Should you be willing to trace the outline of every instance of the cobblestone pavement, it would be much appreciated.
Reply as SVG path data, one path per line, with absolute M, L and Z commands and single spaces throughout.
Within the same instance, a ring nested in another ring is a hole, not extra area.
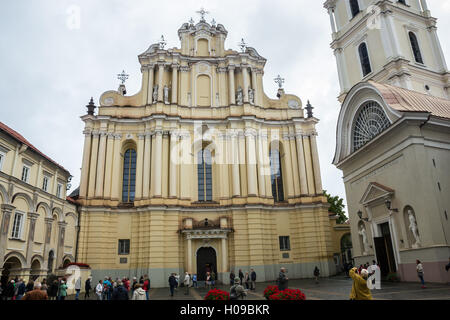
M 422 289 L 419 282 L 413 283 L 400 283 L 382 282 L 381 290 L 372 290 L 373 298 L 377 300 L 450 300 L 450 284 L 426 284 L 426 288 Z M 302 290 L 305 294 L 308 300 L 348 300 L 352 284 L 352 280 L 344 276 L 338 276 L 329 278 L 322 278 L 317 285 L 313 279 L 289 280 L 289 288 L 294 288 Z M 151 289 L 150 294 L 150 300 L 202 300 L 209 290 L 203 287 L 195 288 L 190 288 L 189 295 L 185 295 L 185 288 L 180 287 L 175 292 L 174 297 L 170 297 L 169 288 L 163 288 Z M 272 282 L 266 282 L 264 283 L 256 283 L 256 291 L 249 291 L 246 300 L 264 300 L 263 292 L 267 285 L 272 285 L 276 283 Z M 229 291 L 230 285 L 218 285 L 217 288 L 222 290 Z M 84 293 L 82 293 L 79 298 L 84 301 Z M 91 300 L 95 300 L 95 296 L 91 293 Z M 73 300 L 75 296 L 70 296 L 67 300 Z

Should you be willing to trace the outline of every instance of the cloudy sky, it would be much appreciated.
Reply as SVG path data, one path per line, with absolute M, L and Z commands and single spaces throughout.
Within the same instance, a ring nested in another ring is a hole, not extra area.
M 329 46 L 331 35 L 328 13 L 322 7 L 324 0 L 245 0 L 168 0 L 164 1 L 144 0 L 27 0 L 3 2 L 0 14 L 0 120 L 20 133 L 38 148 L 70 171 L 74 177 L 73 188 L 79 183 L 83 143 L 83 123 L 79 118 L 86 113 L 85 107 L 92 95 L 97 103 L 101 94 L 105 91 L 117 88 L 119 83 L 115 76 L 124 69 L 131 75 L 127 83 L 128 94 L 133 94 L 140 90 L 141 76 L 137 56 L 164 35 L 170 48 L 179 46 L 177 29 L 191 18 L 198 22 L 199 18 L 195 12 L 203 6 L 209 11 L 208 22 L 213 18 L 229 31 L 226 47 L 237 50 L 241 38 L 268 60 L 265 70 L 264 87 L 268 96 L 275 98 L 277 87 L 273 80 L 279 73 L 285 80 L 285 92 L 298 95 L 305 103 L 309 99 L 315 108 L 315 114 L 321 121 L 318 127 L 319 137 L 318 141 L 323 183 L 328 192 L 346 198 L 341 172 L 331 164 L 335 148 L 335 128 L 340 106 L 336 98 L 340 92 L 334 55 Z M 450 37 L 445 37 L 444 30 L 450 30 L 450 0 L 427 0 L 433 16 L 438 18 L 438 32 L 448 63 L 450 52 Z M 78 11 L 80 15 L 80 22 L 71 18 Z

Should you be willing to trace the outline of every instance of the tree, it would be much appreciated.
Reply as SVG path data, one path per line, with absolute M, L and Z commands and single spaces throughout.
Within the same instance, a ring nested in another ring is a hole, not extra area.
M 329 205 L 330 203 L 330 206 L 328 210 L 338 216 L 337 223 L 341 224 L 347 221 L 348 219 L 346 215 L 344 210 L 345 206 L 343 202 L 344 202 L 344 199 L 339 197 L 340 196 L 334 196 L 334 197 L 329 194 L 324 189 L 323 193 L 325 197 L 326 195 Z

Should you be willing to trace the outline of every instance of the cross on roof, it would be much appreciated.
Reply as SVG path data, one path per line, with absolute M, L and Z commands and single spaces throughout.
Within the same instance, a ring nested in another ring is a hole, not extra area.
M 246 47 L 247 49 L 247 45 L 244 40 L 245 39 L 241 39 L 241 41 L 242 42 L 238 43 L 238 45 L 241 50 L 241 52 L 245 52 Z
M 280 75 L 278 75 L 278 77 L 274 79 L 275 83 L 277 83 L 280 89 L 281 89 L 285 81 L 285 80 L 283 77 L 282 79 Z
M 163 50 L 165 46 L 167 43 L 165 40 L 163 35 L 162 34 L 160 41 L 158 43 L 161 50 Z
M 124 69 L 122 72 L 123 73 L 118 74 L 117 77 L 121 82 L 123 85 L 125 82 L 129 77 L 129 75 L 125 73 Z
M 201 17 L 200 21 L 203 22 L 205 22 L 205 15 L 210 13 L 208 11 L 207 12 L 203 7 L 198 11 L 195 12 L 198 13 Z

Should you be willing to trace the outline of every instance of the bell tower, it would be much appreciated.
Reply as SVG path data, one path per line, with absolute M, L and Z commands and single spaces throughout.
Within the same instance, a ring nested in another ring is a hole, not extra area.
M 443 52 L 437 35 L 436 18 L 432 17 L 425 0 L 327 0 L 323 6 L 328 10 L 332 32 L 332 40 L 331 47 L 334 51 L 336 59 L 341 90 L 338 98 L 340 102 L 344 101 L 346 95 L 353 86 L 362 81 L 372 80 L 397 86 L 446 99 L 450 99 L 450 77 Z

